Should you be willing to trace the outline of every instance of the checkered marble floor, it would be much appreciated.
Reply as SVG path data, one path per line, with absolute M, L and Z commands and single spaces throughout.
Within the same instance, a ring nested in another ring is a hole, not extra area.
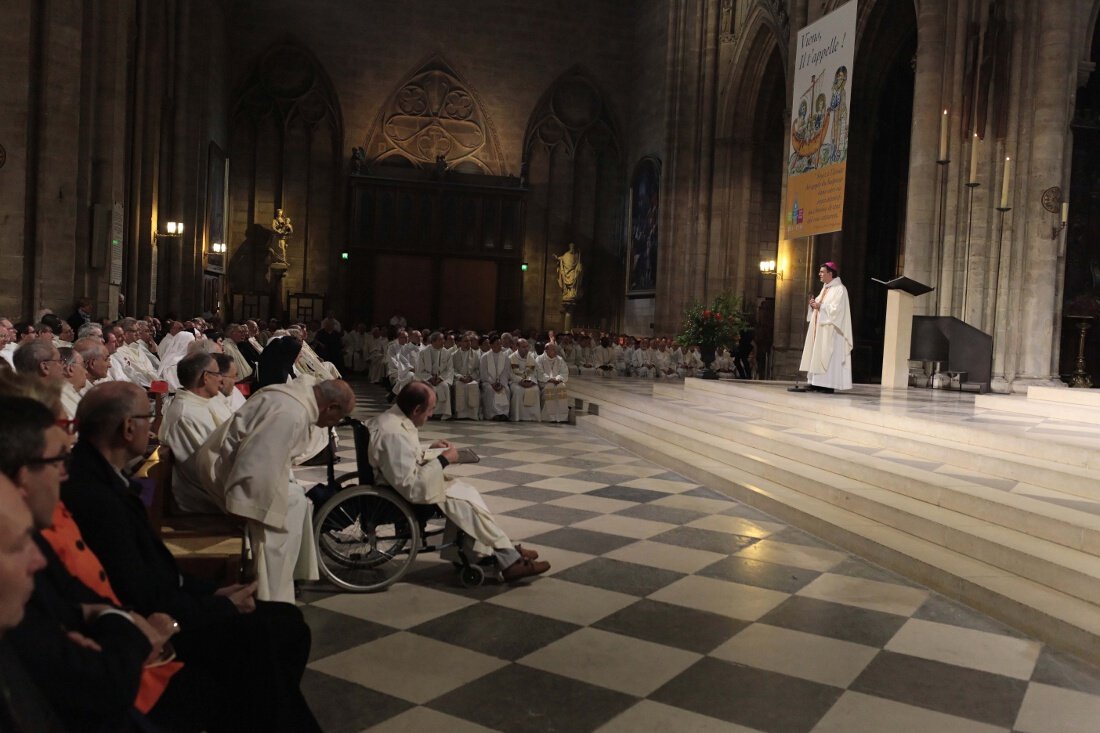
M 548 575 L 510 587 L 490 582 L 474 591 L 461 588 L 449 563 L 424 557 L 404 580 L 380 595 L 343 594 L 319 584 L 302 593 L 303 610 L 314 634 L 312 660 L 302 686 L 325 731 L 620 731 L 634 733 L 650 731 L 966 732 L 1070 733 L 1100 730 L 1100 671 L 753 509 L 565 424 L 462 422 L 428 423 L 423 438 L 447 437 L 476 449 L 483 461 L 448 469 L 478 487 L 510 537 L 538 550 L 554 566 Z M 358 385 L 360 418 L 386 408 L 380 389 Z M 302 482 L 323 481 L 324 468 L 299 469 Z M 353 460 L 349 439 L 340 450 L 348 471 Z

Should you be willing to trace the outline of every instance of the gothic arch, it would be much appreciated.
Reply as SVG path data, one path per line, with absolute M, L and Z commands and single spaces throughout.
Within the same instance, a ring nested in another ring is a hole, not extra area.
M 418 64 L 414 71 L 399 83 L 380 109 L 366 148 L 367 159 L 372 164 L 433 167 L 440 155 L 451 168 L 464 172 L 498 175 L 506 175 L 503 156 L 496 131 L 480 97 L 470 84 L 441 56 L 435 55 Z
M 625 171 L 619 128 L 600 88 L 582 68 L 573 67 L 560 76 L 541 97 L 530 116 L 524 143 L 525 181 L 529 189 L 526 232 L 523 254 L 529 268 L 524 277 L 524 324 L 544 328 L 562 328 L 561 299 L 553 256 L 564 251 L 573 241 L 581 255 L 585 270 L 581 301 L 574 312 L 574 325 L 615 329 L 621 321 L 625 283 L 625 253 L 622 229 L 625 210 Z
M 271 282 L 267 274 L 272 260 L 269 228 L 276 209 L 283 208 L 294 222 L 294 234 L 288 243 L 285 291 L 327 291 L 333 260 L 332 242 L 338 241 L 342 219 L 338 196 L 343 142 L 343 118 L 334 86 L 315 54 L 290 36 L 276 42 L 260 55 L 234 93 L 230 125 L 229 285 L 232 293 L 272 294 L 271 311 L 280 314 L 284 305 L 276 295 L 278 283 Z
M 773 54 L 778 54 L 783 72 L 783 82 L 786 87 L 787 63 L 786 45 L 780 42 L 781 31 L 776 18 L 764 5 L 758 3 L 746 18 L 743 30 L 738 35 L 739 41 L 729 62 L 732 73 L 726 81 L 721 112 L 717 128 L 719 136 L 736 135 L 738 128 L 751 128 L 751 115 L 744 115 L 742 110 L 754 108 L 760 94 L 764 76 Z

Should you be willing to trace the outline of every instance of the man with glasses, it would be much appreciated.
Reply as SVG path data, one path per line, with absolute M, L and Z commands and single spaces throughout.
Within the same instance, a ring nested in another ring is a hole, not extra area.
M 221 377 L 220 394 L 212 400 L 223 403 L 217 408 L 217 413 L 223 417 L 218 423 L 230 418 L 245 402 L 245 395 L 236 387 L 239 377 L 235 362 L 226 354 L 212 354 Z
M 256 583 L 219 588 L 181 572 L 169 550 L 151 528 L 134 484 L 125 479 L 124 469 L 145 454 L 148 447 L 150 415 L 146 395 L 135 385 L 113 381 L 93 388 L 82 401 L 78 413 L 80 438 L 73 450 L 72 474 L 62 487 L 61 496 L 80 529 L 89 549 L 97 555 L 119 599 L 140 614 L 166 613 L 177 621 L 181 631 L 171 639 L 179 658 L 186 666 L 200 665 L 216 684 L 215 688 L 237 700 L 230 713 L 249 718 L 244 724 L 222 719 L 219 727 L 209 726 L 210 730 L 320 731 L 299 689 L 310 646 L 310 634 L 300 611 L 292 603 L 266 603 L 255 598 Z M 211 699 L 211 705 L 225 698 Z
M 36 340 L 20 345 L 13 358 L 15 368 L 18 373 L 32 376 L 44 380 L 60 382 L 64 380 L 64 367 L 59 351 L 51 341 Z
M 161 443 L 171 449 L 174 460 L 172 476 L 173 494 L 182 512 L 221 514 L 221 509 L 204 490 L 196 463 L 196 452 L 220 424 L 227 418 L 220 395 L 222 378 L 212 355 L 200 351 L 186 357 L 177 364 L 177 373 L 181 387 L 165 411 L 159 433 Z

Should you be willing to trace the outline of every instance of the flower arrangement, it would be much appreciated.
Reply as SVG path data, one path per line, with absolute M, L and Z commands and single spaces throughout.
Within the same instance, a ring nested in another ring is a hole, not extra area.
M 675 340 L 682 346 L 698 345 L 703 348 L 733 347 L 746 324 L 742 311 L 742 297 L 725 293 L 716 297 L 711 305 L 696 303 L 686 310 L 682 329 Z

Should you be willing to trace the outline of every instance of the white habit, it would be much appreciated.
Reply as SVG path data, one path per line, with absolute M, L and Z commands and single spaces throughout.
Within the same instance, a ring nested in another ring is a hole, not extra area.
M 480 419 L 480 400 L 481 396 L 479 387 L 480 371 L 480 353 L 472 348 L 460 349 L 454 353 L 452 360 L 452 366 L 454 374 L 453 389 L 454 414 L 457 419 Z
M 564 422 L 568 420 L 568 406 L 566 382 L 568 381 L 569 371 L 563 358 L 559 355 L 552 358 L 546 353 L 542 353 L 536 360 L 538 371 L 538 379 L 542 392 L 542 399 L 543 403 L 541 417 L 542 421 L 557 422 Z
M 172 477 L 172 492 L 177 504 L 182 511 L 192 513 L 221 513 L 222 509 L 204 489 L 197 463 L 197 452 L 209 437 L 228 416 L 227 407 L 223 409 L 223 397 L 219 394 L 212 398 L 206 398 L 186 390 L 179 390 L 165 411 L 158 436 L 162 444 L 171 449 L 174 462 Z
M 508 416 L 510 395 L 509 388 L 511 380 L 511 362 L 503 350 L 496 352 L 490 350 L 481 356 L 480 365 L 482 404 L 482 414 L 484 419 L 491 419 L 500 415 Z
M 288 384 L 269 386 L 259 391 L 212 434 L 198 451 L 198 466 L 205 491 L 227 512 L 247 519 L 259 587 L 257 598 L 294 603 L 294 579 L 318 579 L 318 573 L 312 524 L 312 504 L 291 474 L 291 458 L 305 451 L 319 412 L 313 392 L 314 379 L 301 377 Z
M 451 386 L 454 376 L 451 353 L 445 348 L 437 349 L 433 346 L 429 346 L 418 353 L 415 375 L 418 380 L 428 383 L 436 392 L 437 401 L 433 415 L 439 416 L 443 419 L 450 419 L 452 414 L 451 403 Z M 435 385 L 433 380 L 441 380 Z
M 540 393 L 537 378 L 537 367 L 534 353 L 529 350 L 524 358 L 517 350 L 510 357 L 512 376 L 510 408 L 510 418 L 513 422 L 524 421 L 540 421 Z

